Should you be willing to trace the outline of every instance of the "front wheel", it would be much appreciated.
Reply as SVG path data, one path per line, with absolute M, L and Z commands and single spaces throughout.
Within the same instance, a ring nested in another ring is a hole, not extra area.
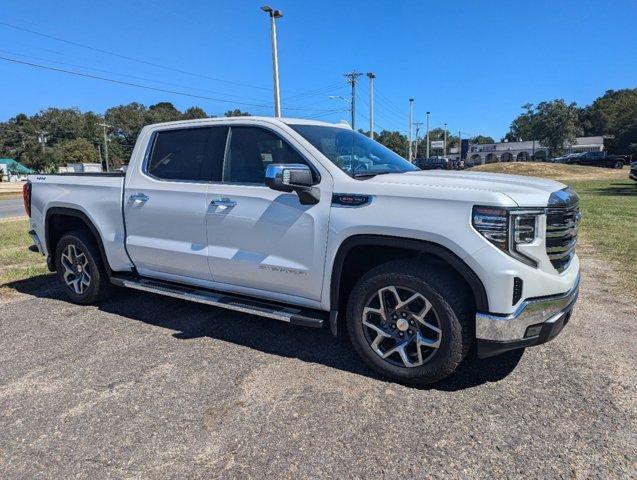
M 614 168 L 617 169 L 622 169 L 624 165 L 623 162 L 619 161 L 618 161 L 614 164 Z
M 369 366 L 381 374 L 400 382 L 423 385 L 438 381 L 454 372 L 469 350 L 473 337 L 470 318 L 471 304 L 448 271 L 434 266 L 402 261 L 397 261 L 376 267 L 359 280 L 349 297 L 347 323 L 349 336 L 356 351 Z
M 72 302 L 80 304 L 91 304 L 105 297 L 111 290 L 108 274 L 103 263 L 97 246 L 92 236 L 84 231 L 78 230 L 64 235 L 59 241 L 56 248 L 55 257 L 57 275 L 64 288 L 66 294 Z

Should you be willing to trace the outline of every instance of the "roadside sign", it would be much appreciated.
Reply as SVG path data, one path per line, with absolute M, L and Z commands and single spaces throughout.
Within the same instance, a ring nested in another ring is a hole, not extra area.
M 431 141 L 431 148 L 444 148 L 444 141 Z

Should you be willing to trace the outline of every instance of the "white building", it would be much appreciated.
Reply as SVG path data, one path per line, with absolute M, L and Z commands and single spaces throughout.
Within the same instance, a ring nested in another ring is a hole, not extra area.
M 469 148 L 467 154 L 467 159 L 479 164 L 500 162 L 523 161 L 543 161 L 547 159 L 548 155 L 548 148 L 541 145 L 536 141 L 522 141 L 520 142 L 504 142 L 488 144 L 477 144 L 469 143 Z M 565 153 L 575 153 L 591 151 L 602 151 L 604 148 L 604 138 L 601 136 L 593 137 L 577 137 L 575 143 L 565 145 Z

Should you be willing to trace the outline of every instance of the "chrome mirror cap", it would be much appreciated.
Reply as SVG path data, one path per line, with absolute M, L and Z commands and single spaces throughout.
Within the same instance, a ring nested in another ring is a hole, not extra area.
M 267 166 L 265 174 L 265 182 L 268 187 L 276 190 L 290 192 L 299 189 L 311 187 L 313 183 L 312 173 L 309 167 L 303 164 L 271 164 Z

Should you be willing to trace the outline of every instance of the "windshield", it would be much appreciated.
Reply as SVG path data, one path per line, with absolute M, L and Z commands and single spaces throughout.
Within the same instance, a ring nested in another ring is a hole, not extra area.
M 419 169 L 403 158 L 377 142 L 364 135 L 349 129 L 335 127 L 315 125 L 293 125 L 289 126 L 300 134 L 332 162 L 347 174 L 354 177 L 363 177 L 386 173 L 401 173 Z

